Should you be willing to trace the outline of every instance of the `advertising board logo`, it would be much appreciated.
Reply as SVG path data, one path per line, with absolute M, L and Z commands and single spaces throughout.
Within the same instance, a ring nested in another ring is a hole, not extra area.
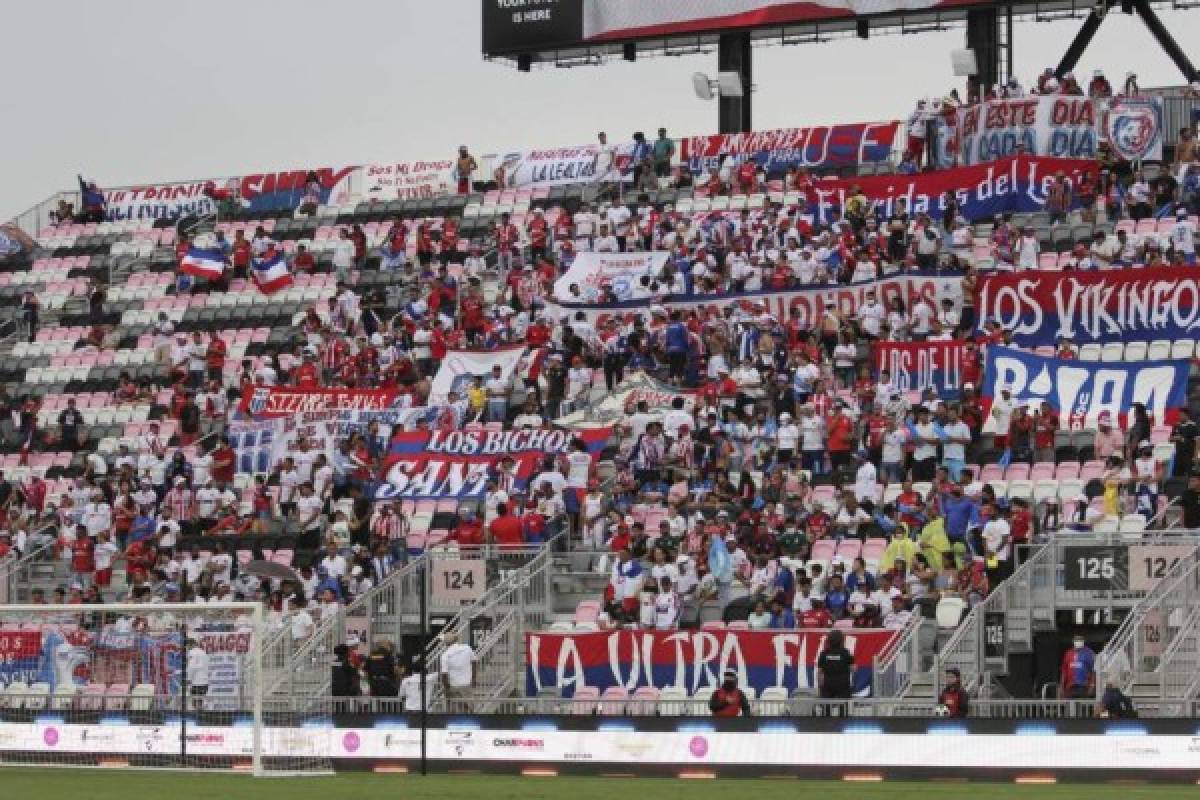
M 689 753 L 695 758 L 703 758 L 709 753 L 709 744 L 705 736 L 695 736 L 690 739 L 688 746 Z
M 498 737 L 493 740 L 493 747 L 503 749 L 538 750 L 544 749 L 545 743 L 543 739 L 529 738 L 510 738 Z
M 345 752 L 350 753 L 356 752 L 361 747 L 361 740 L 358 734 L 354 732 L 349 732 L 343 735 L 342 745 Z
M 44 744 L 50 747 L 56 746 L 60 740 L 60 731 L 55 727 L 47 727 L 43 732 L 43 740 Z
M 453 750 L 458 757 L 462 757 L 467 751 L 473 749 L 476 743 L 472 731 L 447 731 L 445 735 L 445 743 L 447 747 Z

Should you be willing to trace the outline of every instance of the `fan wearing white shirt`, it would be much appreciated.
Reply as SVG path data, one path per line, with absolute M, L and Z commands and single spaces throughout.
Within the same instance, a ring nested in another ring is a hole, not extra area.
M 452 700 L 463 697 L 469 692 L 474 682 L 474 662 L 476 657 L 472 647 L 459 641 L 455 634 L 445 635 L 446 647 L 440 657 L 439 670 L 450 710 L 461 710 L 460 703 L 451 703 Z
M 796 454 L 801 434 L 800 427 L 795 424 L 790 413 L 784 412 L 779 415 L 779 426 L 776 433 L 777 461 L 782 464 L 790 462 Z

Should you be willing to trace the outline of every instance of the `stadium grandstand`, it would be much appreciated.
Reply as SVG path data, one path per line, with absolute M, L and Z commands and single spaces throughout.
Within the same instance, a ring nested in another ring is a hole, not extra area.
M 642 760 L 651 771 L 682 766 L 837 775 L 865 764 L 868 777 L 974 766 L 1004 773 L 1147 770 L 1200 778 L 1193 734 L 1200 707 L 1200 368 L 1200 281 L 1196 267 L 1200 175 L 1191 90 L 1170 94 L 1049 70 L 968 96 L 913 98 L 908 118 L 755 132 L 674 136 L 669 120 L 648 119 L 645 133 L 495 154 L 474 141 L 433 160 L 323 167 L 122 187 L 99 186 L 88 175 L 0 228 L 0 512 L 0 762 L 10 764 L 253 769 L 260 774 L 505 764 L 544 770 Z M 959 752 L 944 763 L 917 763 L 904 734 L 1004 737 L 1013 759 Z

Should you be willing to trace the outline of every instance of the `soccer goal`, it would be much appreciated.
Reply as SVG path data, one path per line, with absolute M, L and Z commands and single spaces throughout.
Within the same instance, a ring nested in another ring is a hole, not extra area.
M 271 679 L 261 657 L 271 633 L 265 626 L 262 606 L 251 603 L 219 604 L 41 605 L 0 605 L 0 761 L 3 765 L 241 770 L 263 776 L 330 773 L 330 718 L 313 698 L 264 697 L 263 688 Z

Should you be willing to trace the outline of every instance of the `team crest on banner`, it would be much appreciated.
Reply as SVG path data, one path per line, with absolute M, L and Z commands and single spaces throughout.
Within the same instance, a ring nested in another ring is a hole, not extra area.
M 1176 411 L 1187 404 L 1187 382 L 1191 362 L 1184 360 L 1121 362 L 1091 362 L 1043 356 L 1013 348 L 988 346 L 983 393 L 989 405 L 1007 386 L 1014 404 L 1040 407 L 1045 401 L 1057 412 L 1063 426 L 1077 429 L 1094 426 L 1099 415 L 1106 412 L 1122 421 L 1134 403 L 1143 403 L 1156 425 L 1174 422 Z M 990 416 L 984 430 L 991 430 L 995 419 Z
M 1105 116 L 1105 133 L 1113 152 L 1122 159 L 1130 161 L 1161 160 L 1163 145 L 1163 112 L 1161 98 L 1144 97 L 1140 98 L 1117 98 Z
M 527 351 L 523 345 L 483 351 L 463 350 L 448 350 L 435 376 L 431 386 L 430 403 L 444 403 L 452 390 L 462 396 L 468 389 L 473 379 L 480 378 L 485 382 L 493 375 L 493 366 L 501 367 L 501 379 L 510 383 Z

